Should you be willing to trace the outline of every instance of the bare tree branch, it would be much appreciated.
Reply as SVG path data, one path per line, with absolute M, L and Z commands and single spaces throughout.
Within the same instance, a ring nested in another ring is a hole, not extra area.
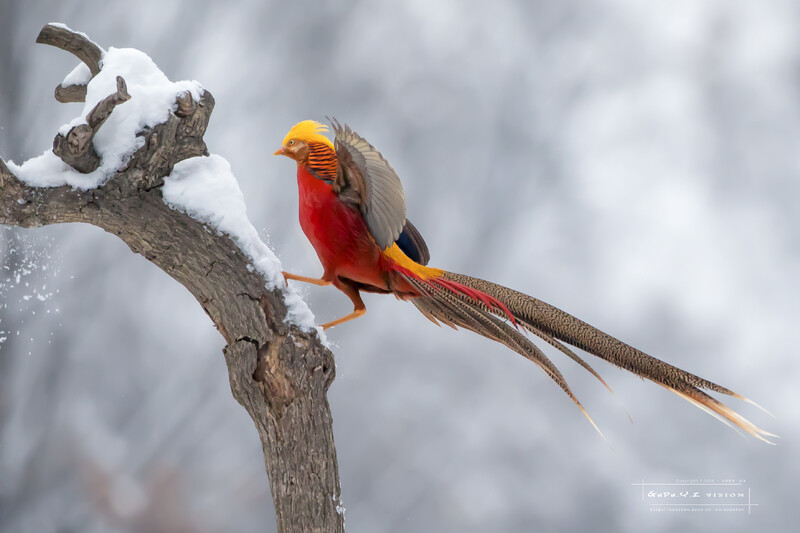
M 86 97 L 87 89 L 86 85 L 82 84 L 71 85 L 65 86 L 62 83 L 55 88 L 55 99 L 62 103 L 84 102 Z
M 93 76 L 97 75 L 101 71 L 100 62 L 102 58 L 103 50 L 97 44 L 92 41 L 84 34 L 73 31 L 63 26 L 51 24 L 47 24 L 42 29 L 37 37 L 36 42 L 40 44 L 47 44 L 69 52 L 76 56 L 88 66 Z
M 88 191 L 67 187 L 31 187 L 16 177 L 0 158 L 0 224 L 23 227 L 38 227 L 50 224 L 73 222 L 90 223 L 120 237 L 133 251 L 145 257 L 187 288 L 196 298 L 227 342 L 224 352 L 233 394 L 249 413 L 260 436 L 276 512 L 279 532 L 343 532 L 343 517 L 339 510 L 340 489 L 327 390 L 335 376 L 333 357 L 316 336 L 286 322 L 287 308 L 280 289 L 269 289 L 265 278 L 250 266 L 248 258 L 229 237 L 208 230 L 203 224 L 165 204 L 160 187 L 178 161 L 208 154 L 203 138 L 215 100 L 207 91 L 196 102 L 188 92 L 177 97 L 177 111 L 163 123 L 142 132 L 145 143 L 105 185 Z M 54 152 L 81 173 L 95 169 L 92 138 L 116 105 L 130 98 L 120 77 L 116 92 L 98 104 L 87 117 L 87 124 L 74 128 L 65 136 L 56 136 Z M 88 65 L 94 75 L 100 72 L 101 49 L 83 35 L 61 27 L 47 25 L 37 40 L 72 52 Z
M 83 34 L 72 31 L 64 27 L 48 24 L 41 31 L 36 40 L 37 43 L 51 45 L 69 52 L 79 58 L 89 69 L 93 78 L 100 72 L 100 64 L 104 50 Z M 57 101 L 65 103 L 86 101 L 86 84 L 66 85 L 61 84 L 55 88 L 55 97 Z

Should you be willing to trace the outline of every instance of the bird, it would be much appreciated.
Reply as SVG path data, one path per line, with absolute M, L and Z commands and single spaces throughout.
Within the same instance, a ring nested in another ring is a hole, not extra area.
M 647 354 L 629 345 L 556 307 L 518 291 L 484 280 L 428 266 L 430 252 L 420 232 L 406 217 L 406 202 L 400 178 L 387 160 L 374 146 L 347 125 L 329 118 L 334 140 L 325 135 L 330 128 L 315 120 L 305 120 L 292 127 L 274 155 L 286 156 L 297 163 L 300 226 L 315 250 L 323 268 L 322 276 L 317 278 L 282 272 L 285 279 L 325 286 L 332 285 L 344 293 L 353 303 L 353 312 L 321 325 L 325 330 L 365 315 L 366 309 L 361 292 L 391 294 L 401 300 L 409 301 L 434 324 L 469 330 L 506 346 L 539 366 L 577 406 L 598 432 L 602 433 L 571 389 L 560 371 L 527 334 L 534 335 L 575 361 L 611 390 L 599 374 L 572 349 L 577 348 L 668 389 L 734 429 L 738 428 L 758 439 L 773 444 L 767 437 L 778 437 L 758 427 L 728 406 L 711 396 L 708 391 L 737 398 L 767 411 L 751 400 L 724 387 Z

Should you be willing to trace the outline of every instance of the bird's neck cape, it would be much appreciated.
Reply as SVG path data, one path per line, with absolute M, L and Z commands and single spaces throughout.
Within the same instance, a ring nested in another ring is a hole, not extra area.
M 319 141 L 308 141 L 308 157 L 305 164 L 314 176 L 319 179 L 328 183 L 332 183 L 337 178 L 338 162 L 336 154 L 333 148 Z

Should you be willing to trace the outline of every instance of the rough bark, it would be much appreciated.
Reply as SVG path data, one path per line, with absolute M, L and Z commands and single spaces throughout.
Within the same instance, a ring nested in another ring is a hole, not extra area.
M 142 255 L 187 288 L 202 306 L 228 344 L 224 350 L 233 395 L 252 417 L 261 440 L 275 508 L 279 532 L 335 532 L 344 530 L 343 516 L 339 510 L 340 490 L 331 416 L 326 394 L 335 374 L 333 357 L 315 334 L 309 334 L 284 321 L 287 310 L 280 290 L 268 289 L 264 277 L 248 268 L 248 260 L 234 242 L 183 213 L 171 209 L 163 202 L 160 186 L 177 162 L 190 157 L 201 157 L 208 154 L 203 138 L 215 101 L 207 91 L 196 103 L 188 93 L 178 96 L 176 112 L 164 123 L 141 133 L 146 140 L 142 148 L 105 185 L 89 191 L 75 190 L 68 187 L 42 188 L 30 187 L 15 177 L 0 158 L 0 224 L 30 228 L 59 223 L 81 222 L 95 225 L 121 238 L 134 252 Z M 54 152 L 77 170 L 90 171 L 94 152 L 91 139 L 106 117 L 127 95 L 120 77 L 117 92 L 99 104 L 88 117 L 89 127 L 76 138 L 55 139 L 63 148 Z M 36 40 L 72 52 L 88 65 L 94 76 L 99 72 L 102 50 L 83 35 L 48 24 Z M 82 92 L 73 88 L 72 97 Z

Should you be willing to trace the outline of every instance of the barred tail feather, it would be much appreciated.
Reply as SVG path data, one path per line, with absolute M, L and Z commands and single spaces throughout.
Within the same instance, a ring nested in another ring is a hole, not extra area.
M 421 312 L 435 323 L 464 328 L 501 343 L 534 362 L 547 373 L 591 420 L 556 367 L 519 329 L 527 330 L 560 350 L 583 367 L 610 389 L 603 379 L 581 358 L 564 344 L 574 346 L 628 371 L 659 384 L 724 422 L 770 444 L 766 437 L 777 437 L 761 429 L 725 405 L 705 393 L 703 389 L 735 397 L 750 403 L 754 402 L 726 388 L 655 358 L 540 300 L 497 284 L 463 275 L 442 271 L 441 275 L 425 280 L 409 272 L 401 272 L 402 277 L 419 293 L 412 301 Z
M 481 306 L 490 307 L 488 303 L 482 301 L 480 306 L 474 305 L 464 293 L 410 276 L 404 275 L 409 284 L 419 292 L 420 296 L 412 300 L 415 306 L 428 318 L 437 324 L 445 324 L 455 329 L 461 327 L 503 344 L 538 365 L 567 395 L 583 413 L 598 433 L 606 439 L 594 421 L 571 390 L 559 370 L 540 349 L 516 329 L 497 317 L 481 308 Z

